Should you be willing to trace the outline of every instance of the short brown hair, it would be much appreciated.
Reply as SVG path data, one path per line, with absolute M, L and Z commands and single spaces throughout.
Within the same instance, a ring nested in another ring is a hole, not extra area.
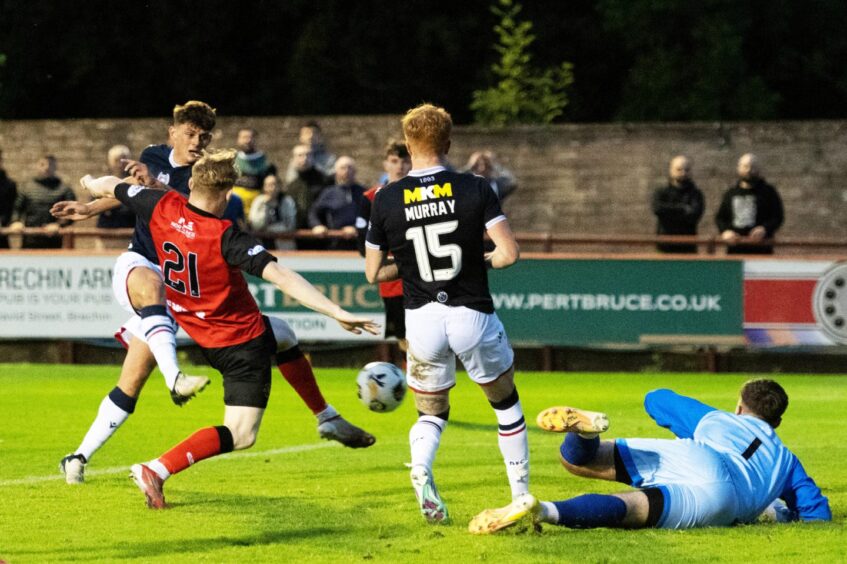
M 235 164 L 237 152 L 231 149 L 205 151 L 202 157 L 192 167 L 193 190 L 203 192 L 220 193 L 231 189 L 239 174 Z
M 407 159 L 410 157 L 407 146 L 404 142 L 397 141 L 392 139 L 388 141 L 384 151 L 385 158 L 388 158 L 390 156 L 396 156 L 402 159 Z
M 448 150 L 452 126 L 452 119 L 449 113 L 443 108 L 426 103 L 418 106 L 408 111 L 401 121 L 404 135 L 408 144 L 430 150 L 439 155 L 445 154 Z
M 209 105 L 201 101 L 191 100 L 182 105 L 176 105 L 173 110 L 173 124 L 176 125 L 187 123 L 194 125 L 204 131 L 210 131 L 215 128 L 216 120 L 216 110 Z
M 781 418 L 788 406 L 788 397 L 784 389 L 775 381 L 768 379 L 754 379 L 745 383 L 741 391 L 741 400 L 745 407 L 773 427 L 779 425 Z

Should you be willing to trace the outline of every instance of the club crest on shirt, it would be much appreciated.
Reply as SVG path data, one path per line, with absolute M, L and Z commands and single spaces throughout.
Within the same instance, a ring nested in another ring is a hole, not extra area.
M 143 190 L 145 189 L 145 186 L 139 185 L 132 185 L 128 188 L 127 193 L 127 194 L 130 198 L 135 196 Z
M 164 184 L 168 184 L 170 180 L 170 175 L 167 173 L 163 172 L 159 172 L 156 179 Z
M 180 217 L 178 221 L 174 222 L 172 221 L 170 225 L 174 229 L 179 232 L 187 238 L 192 239 L 196 237 L 196 233 L 194 231 L 194 225 L 193 221 L 188 221 L 184 218 Z
M 260 253 L 266 249 L 261 245 L 256 245 L 247 251 L 248 256 L 254 256 Z

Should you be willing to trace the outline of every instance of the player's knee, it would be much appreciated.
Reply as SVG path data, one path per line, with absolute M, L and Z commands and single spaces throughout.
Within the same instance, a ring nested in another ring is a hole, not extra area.
M 165 300 L 164 286 L 161 278 L 158 273 L 148 268 L 139 268 L 134 268 L 127 279 L 127 287 L 130 300 L 133 307 L 137 310 L 151 305 L 164 304 Z
M 277 318 L 269 317 L 270 323 L 275 340 L 277 344 L 277 350 L 283 352 L 293 348 L 298 345 L 298 341 L 294 332 L 288 324 L 284 320 Z
M 252 430 L 247 430 L 235 431 L 231 429 L 233 441 L 233 450 L 242 450 L 250 448 L 255 444 L 257 437 L 257 432 Z
M 415 401 L 416 407 L 419 413 L 425 415 L 438 416 L 443 413 L 449 412 L 449 396 L 447 391 L 434 394 L 415 394 Z
M 649 413 L 653 412 L 652 406 L 662 403 L 668 394 L 674 393 L 668 389 L 661 389 L 652 390 L 645 395 L 644 402 L 644 408 Z

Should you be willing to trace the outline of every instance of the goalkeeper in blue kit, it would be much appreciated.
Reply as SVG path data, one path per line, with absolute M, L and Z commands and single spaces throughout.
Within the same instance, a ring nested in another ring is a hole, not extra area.
M 543 430 L 567 433 L 560 449 L 561 462 L 568 471 L 578 476 L 622 482 L 638 489 L 613 495 L 587 494 L 563 501 L 545 502 L 526 494 L 503 508 L 485 510 L 474 518 L 469 525 L 470 532 L 480 534 L 492 533 L 525 519 L 573 528 L 593 528 L 597 527 L 681 529 L 755 522 L 765 512 L 778 521 L 830 521 L 832 516 L 828 500 L 806 472 L 797 457 L 784 446 L 775 432 L 788 405 L 788 397 L 782 387 L 772 380 L 758 379 L 743 384 L 735 413 L 725 412 L 666 389 L 655 390 L 647 394 L 644 401 L 646 411 L 659 425 L 672 431 L 677 439 L 622 439 L 601 441 L 598 435 L 609 427 L 605 414 L 564 407 L 551 407 L 538 414 L 537 423 Z

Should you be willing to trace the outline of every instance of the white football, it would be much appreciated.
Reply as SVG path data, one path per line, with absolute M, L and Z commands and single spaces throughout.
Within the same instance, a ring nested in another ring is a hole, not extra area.
M 407 390 L 405 375 L 402 370 L 393 364 L 385 362 L 372 362 L 363 367 L 357 377 L 358 396 L 362 403 L 372 411 L 379 412 L 391 412 L 401 404 Z

